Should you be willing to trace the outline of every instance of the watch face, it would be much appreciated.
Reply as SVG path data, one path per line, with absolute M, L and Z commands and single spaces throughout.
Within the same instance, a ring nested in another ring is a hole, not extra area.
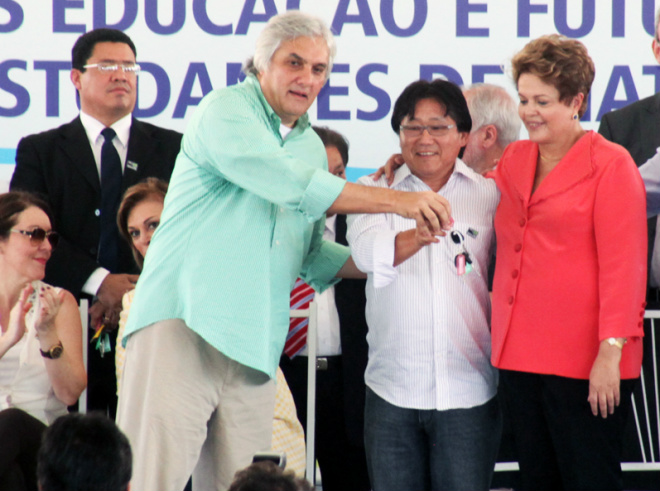
M 50 353 L 50 357 L 53 359 L 57 359 L 62 355 L 63 351 L 63 347 L 61 344 L 52 348 L 49 353 Z

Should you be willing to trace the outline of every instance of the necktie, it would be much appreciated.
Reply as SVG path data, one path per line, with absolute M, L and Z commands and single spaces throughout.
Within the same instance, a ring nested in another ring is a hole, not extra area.
M 112 273 L 116 273 L 118 269 L 118 253 L 119 237 L 116 222 L 116 216 L 120 199 L 122 176 L 122 169 L 119 155 L 113 143 L 113 138 L 117 135 L 112 128 L 105 128 L 101 133 L 104 138 L 101 153 L 101 197 L 100 236 L 98 258 L 100 264 Z
M 285 344 L 284 353 L 292 359 L 300 353 L 306 346 L 308 324 L 309 318 L 291 318 L 289 330 Z M 291 293 L 290 302 L 290 308 L 293 310 L 303 310 L 308 308 L 314 297 L 314 290 L 306 283 L 302 279 L 298 278 Z

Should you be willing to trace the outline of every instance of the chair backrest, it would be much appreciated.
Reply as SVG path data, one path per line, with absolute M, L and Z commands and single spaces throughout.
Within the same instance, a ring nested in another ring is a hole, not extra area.
M 651 329 L 646 334 L 650 339 L 645 339 L 645 344 L 650 345 L 650 350 L 645 350 L 645 357 L 640 377 L 640 382 L 632 397 L 632 409 L 642 462 L 638 463 L 622 463 L 623 470 L 660 470 L 660 378 L 658 370 L 659 360 L 658 361 L 659 352 L 658 341 L 660 325 L 660 310 L 647 310 L 644 317 L 650 324 Z
M 83 361 L 85 369 L 85 373 L 88 373 L 88 353 L 89 335 L 88 331 L 89 323 L 89 316 L 88 312 L 89 302 L 87 299 L 81 299 L 79 306 L 82 329 L 82 339 Z M 78 401 L 78 413 L 87 413 L 87 388 L 85 388 L 81 394 Z
M 309 317 L 307 338 L 308 360 L 308 385 L 306 435 L 306 477 L 314 486 L 316 482 L 315 459 L 314 449 L 315 447 L 315 403 L 316 399 L 314 395 L 316 390 L 317 326 L 317 303 L 312 300 L 308 309 L 302 310 L 290 310 L 290 317 L 294 318 L 303 317 Z

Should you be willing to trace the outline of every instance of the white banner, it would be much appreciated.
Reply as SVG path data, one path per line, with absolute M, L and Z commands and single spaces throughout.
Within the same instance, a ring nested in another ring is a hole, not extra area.
M 584 126 L 595 130 L 602 114 L 660 91 L 660 70 L 651 52 L 656 0 L 431 0 L 0 0 L 0 165 L 0 179 L 8 179 L 12 173 L 16 145 L 22 136 L 55 127 L 77 116 L 76 93 L 69 79 L 71 47 L 81 33 L 100 26 L 122 29 L 135 41 L 141 66 L 136 117 L 182 132 L 204 93 L 237 82 L 241 64 L 252 54 L 255 38 L 269 17 L 289 9 L 302 9 L 324 18 L 332 27 L 337 37 L 338 55 L 331 79 L 310 111 L 311 121 L 343 132 L 351 144 L 349 176 L 354 177 L 383 163 L 398 147 L 398 139 L 388 124 L 393 104 L 403 88 L 413 80 L 443 76 L 462 85 L 484 81 L 505 86 L 514 97 L 516 92 L 508 72 L 510 57 L 531 39 L 544 34 L 558 32 L 584 41 L 596 64 L 596 77 Z

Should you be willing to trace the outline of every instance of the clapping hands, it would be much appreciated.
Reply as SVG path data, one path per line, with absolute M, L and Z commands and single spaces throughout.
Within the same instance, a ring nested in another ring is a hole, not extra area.
M 39 296 L 38 309 L 35 313 L 35 327 L 37 335 L 46 334 L 52 331 L 55 325 L 55 320 L 64 300 L 64 296 L 65 292 L 62 290 L 57 293 L 53 287 L 47 285 L 40 291 Z

